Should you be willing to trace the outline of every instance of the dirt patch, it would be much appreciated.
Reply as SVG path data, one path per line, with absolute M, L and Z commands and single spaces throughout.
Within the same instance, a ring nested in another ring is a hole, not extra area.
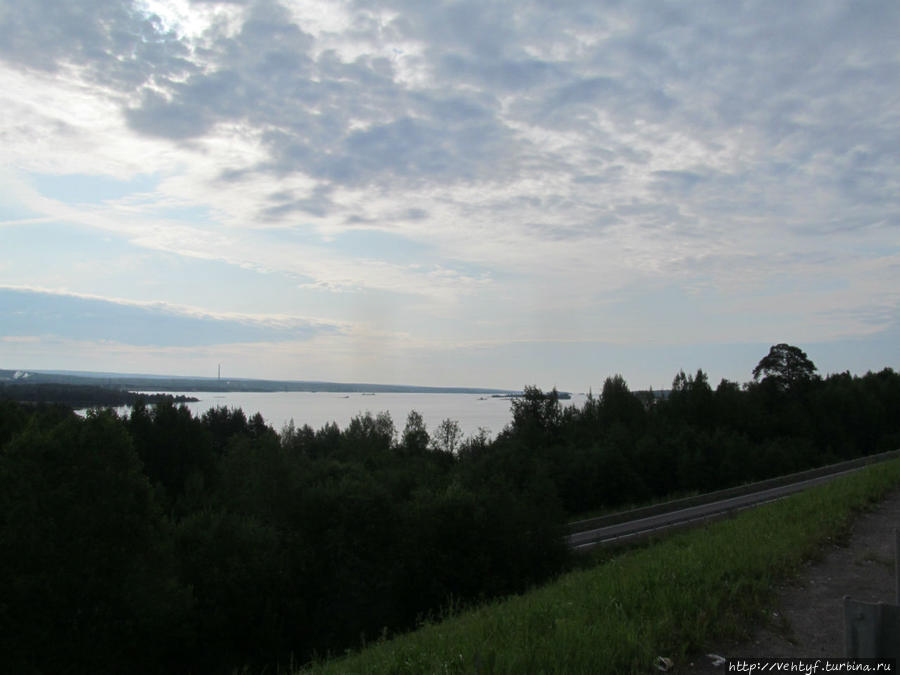
M 726 666 L 715 667 L 705 654 L 712 653 L 728 658 L 765 657 L 825 657 L 840 658 L 844 656 L 844 639 L 843 598 L 849 596 L 857 600 L 872 602 L 895 602 L 894 529 L 900 527 L 900 491 L 892 494 L 872 511 L 862 514 L 855 520 L 847 545 L 823 547 L 820 559 L 808 562 L 794 579 L 778 588 L 765 624 L 754 630 L 751 639 L 745 642 L 711 644 L 690 663 L 677 668 L 678 673 L 724 673 Z

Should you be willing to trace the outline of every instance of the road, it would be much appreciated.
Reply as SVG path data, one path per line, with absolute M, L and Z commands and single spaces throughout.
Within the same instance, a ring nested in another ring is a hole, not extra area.
M 655 532 L 686 526 L 726 516 L 738 511 L 778 499 L 858 470 L 867 465 L 900 457 L 900 451 L 891 451 L 794 474 L 740 487 L 603 517 L 571 523 L 567 543 L 577 551 L 585 551 L 598 546 L 608 545 L 642 537 Z

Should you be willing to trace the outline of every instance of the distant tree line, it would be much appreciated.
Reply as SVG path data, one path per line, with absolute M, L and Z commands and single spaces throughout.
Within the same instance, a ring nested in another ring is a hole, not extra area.
M 564 570 L 570 558 L 562 540 L 567 517 L 687 491 L 708 490 L 900 446 L 900 376 L 889 369 L 859 377 L 843 374 L 821 378 L 787 345 L 776 345 L 745 386 L 723 380 L 714 390 L 704 372 L 677 375 L 668 399 L 635 396 L 620 376 L 613 376 L 580 408 L 561 406 L 557 393 L 531 388 L 511 402 L 513 421 L 492 441 L 483 433 L 465 439 L 451 419 L 429 432 L 419 414 L 412 411 L 400 431 L 387 413 L 358 415 L 346 428 L 288 425 L 277 433 L 258 414 L 248 418 L 240 409 L 213 408 L 198 418 L 168 397 L 151 406 L 138 399 L 125 419 L 108 410 L 95 410 L 82 419 L 63 406 L 0 401 L 0 646 L 5 670 L 23 673 L 64 672 L 228 673 L 245 667 L 252 673 L 343 651 L 413 626 L 454 606 L 521 591 Z
M 0 382 L 0 399 L 8 399 L 29 403 L 59 403 L 76 409 L 94 407 L 116 407 L 129 406 L 136 402 L 139 397 L 148 403 L 154 403 L 168 396 L 164 394 L 139 394 L 111 386 L 19 381 L 13 382 Z M 176 402 L 197 402 L 198 398 L 182 395 L 171 397 Z
M 859 377 L 844 373 L 821 378 L 804 352 L 795 346 L 775 344 L 753 371 L 754 380 L 742 385 L 724 379 L 713 389 L 703 369 L 693 374 L 678 372 L 666 397 L 630 392 L 621 375 L 607 378 L 599 395 L 590 395 L 582 408 L 562 407 L 554 394 L 527 388 L 525 398 L 513 402 L 513 423 L 490 445 L 485 472 L 493 471 L 489 463 L 527 456 L 543 464 L 543 474 L 550 476 L 562 508 L 570 515 L 618 507 L 686 492 L 705 492 L 900 447 L 900 376 L 889 368 Z

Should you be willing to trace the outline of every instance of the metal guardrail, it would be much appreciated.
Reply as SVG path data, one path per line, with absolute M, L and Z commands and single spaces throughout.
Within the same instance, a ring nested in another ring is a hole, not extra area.
M 602 544 L 606 541 L 620 541 L 642 533 L 685 526 L 698 521 L 705 521 L 782 496 L 779 489 L 795 485 L 797 490 L 864 466 L 900 457 L 900 449 L 862 457 L 829 465 L 717 491 L 569 523 L 568 543 L 575 549 L 586 550 Z M 723 504 L 718 511 L 700 508 L 719 502 Z M 603 531 L 602 535 L 598 532 L 594 539 L 591 534 L 596 531 Z

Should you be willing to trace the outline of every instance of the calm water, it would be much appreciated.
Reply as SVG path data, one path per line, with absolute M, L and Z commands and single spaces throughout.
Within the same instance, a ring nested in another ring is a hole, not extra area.
M 399 435 L 405 425 L 408 413 L 414 409 L 421 414 L 430 432 L 446 418 L 458 421 L 465 436 L 476 434 L 479 428 L 486 428 L 491 436 L 495 436 L 512 420 L 509 400 L 474 394 L 440 394 L 380 393 L 373 395 L 335 393 L 331 392 L 273 392 L 255 393 L 233 392 L 190 392 L 185 394 L 198 398 L 198 402 L 185 404 L 197 417 L 213 407 L 241 408 L 248 417 L 259 411 L 268 424 L 278 431 L 292 418 L 297 428 L 308 423 L 314 430 L 335 421 L 343 430 L 354 416 L 370 412 L 374 415 L 383 411 L 390 413 Z M 561 403 L 583 406 L 584 395 L 573 395 L 572 399 Z

